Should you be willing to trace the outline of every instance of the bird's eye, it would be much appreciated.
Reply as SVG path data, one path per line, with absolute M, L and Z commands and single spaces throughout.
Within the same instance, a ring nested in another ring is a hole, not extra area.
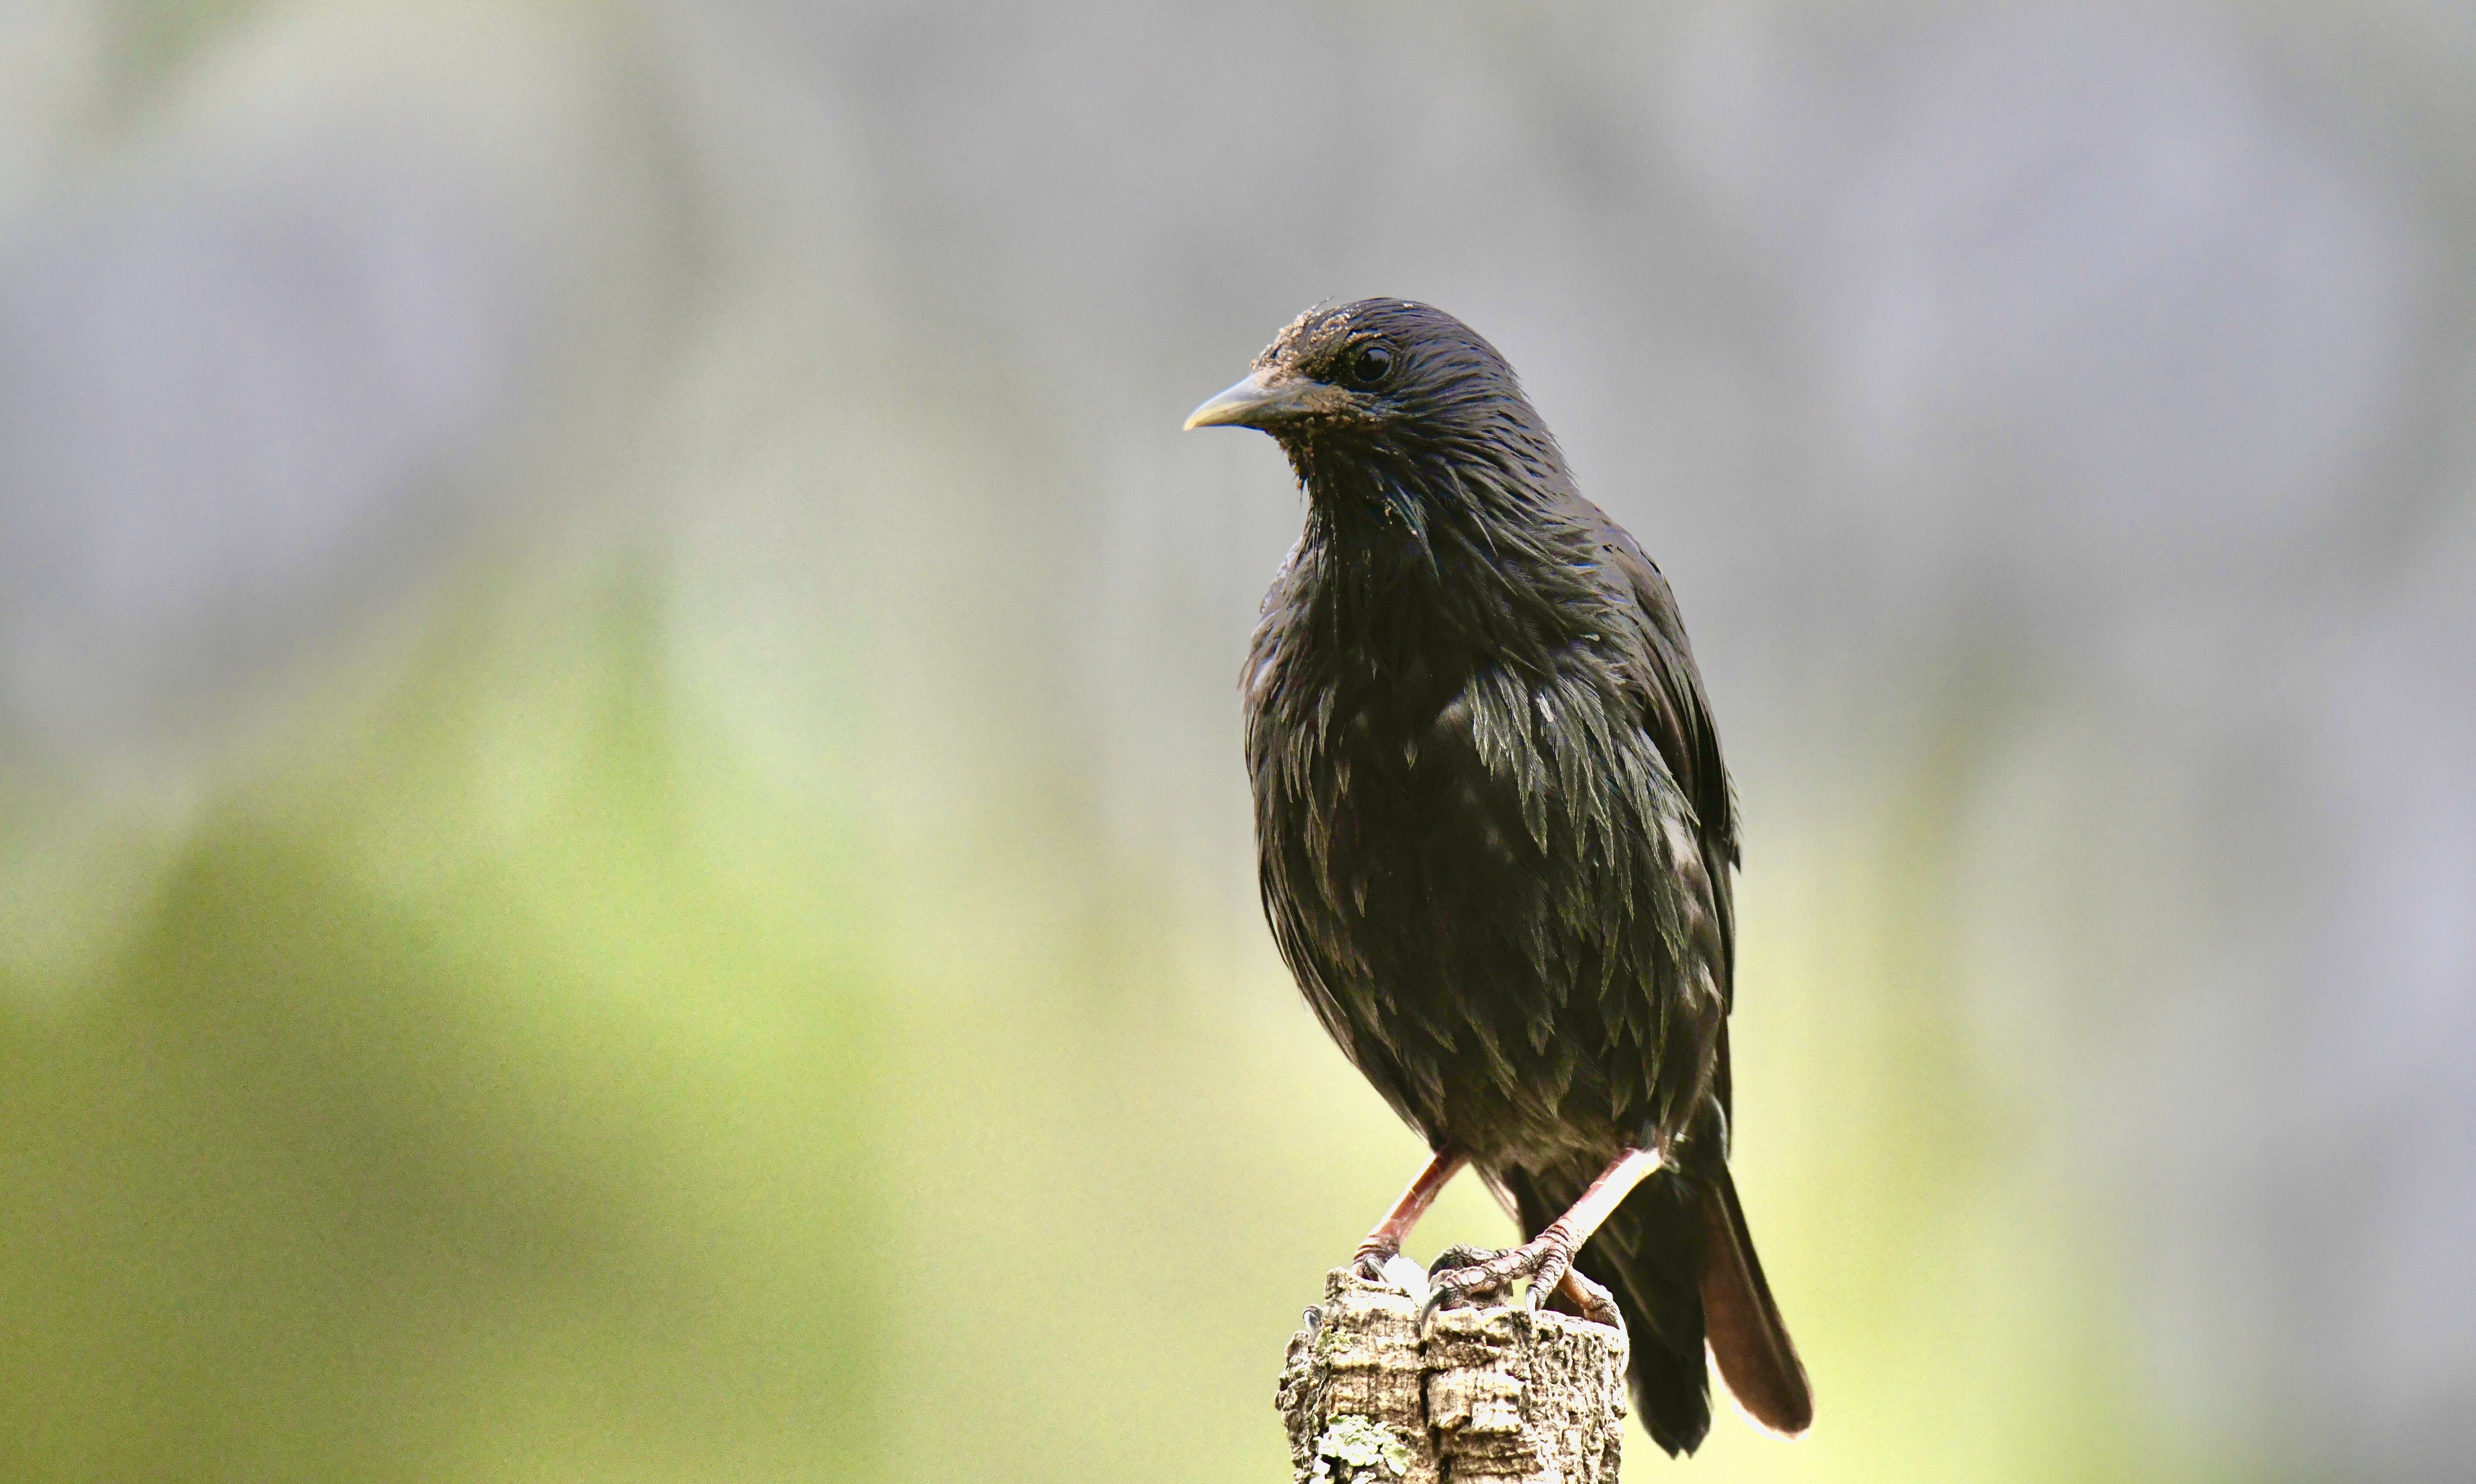
M 1347 364 L 1345 375 L 1352 384 L 1361 387 L 1373 387 L 1384 383 L 1393 368 L 1393 355 L 1387 348 L 1379 344 L 1371 344 L 1359 348 Z

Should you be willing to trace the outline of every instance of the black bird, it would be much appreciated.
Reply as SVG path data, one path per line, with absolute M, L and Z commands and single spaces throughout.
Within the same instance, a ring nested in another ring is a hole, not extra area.
M 1631 1388 L 1649 1435 L 1671 1454 L 1694 1450 L 1710 1425 L 1705 1344 L 1741 1406 L 1763 1426 L 1795 1435 L 1811 1422 L 1811 1390 L 1758 1263 L 1727 1166 L 1736 811 L 1703 689 L 1670 586 L 1630 536 L 1580 494 L 1555 440 L 1496 349 L 1450 314 L 1406 300 L 1375 299 L 1309 311 L 1282 331 L 1242 382 L 1198 408 L 1185 426 L 1252 426 L 1277 438 L 1308 497 L 1304 532 L 1269 590 L 1243 680 L 1262 896 L 1278 947 L 1320 1022 L 1380 1094 L 1429 1143 L 1434 1157 L 1358 1249 L 1365 1270 L 1390 1257 L 1448 1178 L 1468 1163 L 1522 1224 L 1525 1245 L 1498 1254 L 1448 1250 L 1433 1277 L 1440 1299 L 1529 1279 L 1529 1298 L 1612 1320 L 1606 1285 L 1631 1335 Z

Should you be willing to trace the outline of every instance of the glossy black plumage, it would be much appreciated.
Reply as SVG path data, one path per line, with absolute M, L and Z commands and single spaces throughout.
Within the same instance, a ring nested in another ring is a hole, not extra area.
M 1304 532 L 1269 592 L 1243 680 L 1263 900 L 1280 950 L 1323 1026 L 1390 1104 L 1438 1150 L 1465 1153 L 1536 1234 L 1625 1148 L 1660 1149 L 1669 1166 L 1635 1190 L 1575 1259 L 1578 1269 L 1615 1291 L 1633 1337 L 1636 1401 L 1647 1429 L 1670 1451 L 1691 1451 L 1708 1429 L 1705 1307 L 1723 1323 L 1711 1341 L 1739 1395 L 1769 1389 L 1771 1424 L 1797 1431 L 1811 1404 L 1744 1228 L 1725 1165 L 1730 1094 L 1725 1028 L 1732 992 L 1736 814 L 1702 687 L 1669 584 L 1627 534 L 1579 493 L 1555 442 L 1497 351 L 1449 314 L 1402 300 L 1371 300 L 1301 316 L 1259 359 L 1239 408 L 1196 420 L 1248 422 L 1278 437 L 1309 497 Z

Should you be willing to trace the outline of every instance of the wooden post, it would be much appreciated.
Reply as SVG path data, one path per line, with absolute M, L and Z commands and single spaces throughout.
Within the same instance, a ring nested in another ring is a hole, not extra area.
M 1428 1294 L 1424 1274 L 1413 1263 L 1396 1257 L 1382 1281 L 1368 1281 L 1345 1267 L 1328 1274 L 1325 1299 L 1290 1343 L 1275 1400 L 1288 1431 L 1298 1484 L 1617 1484 L 1624 1411 L 1626 1337 L 1617 1329 L 1559 1313 L 1531 1311 L 1517 1301 L 1438 1309 L 1421 1335 L 1418 1317 Z

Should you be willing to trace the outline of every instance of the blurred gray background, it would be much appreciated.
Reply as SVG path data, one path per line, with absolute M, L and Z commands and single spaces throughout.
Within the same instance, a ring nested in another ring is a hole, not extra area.
M 0 1475 L 12 1480 L 1231 1479 L 1282 1476 L 1271 1382 L 1289 1328 L 1421 1153 L 1301 1012 L 1256 913 L 1233 680 L 1258 599 L 1300 515 L 1270 440 L 1176 427 L 1308 303 L 1377 292 L 1429 299 L 1475 324 L 1520 367 L 1592 493 L 1659 557 L 1683 600 L 1745 803 L 1738 1176 L 1821 1400 L 1816 1432 L 1789 1447 L 1722 1418 L 1694 1472 L 1723 1479 L 2453 1480 L 2476 1468 L 2476 11 L 2422 0 L 2249 5 L 1132 5 L 10 0 L 0 7 Z M 1484 1195 L 1457 1185 L 1413 1249 L 1507 1235 Z M 1671 1468 L 1637 1434 L 1630 1478 Z

